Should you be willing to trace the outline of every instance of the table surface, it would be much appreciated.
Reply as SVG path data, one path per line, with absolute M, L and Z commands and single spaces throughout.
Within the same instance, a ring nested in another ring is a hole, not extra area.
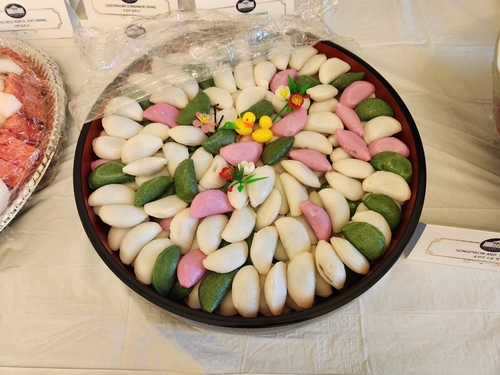
M 255 330 L 220 328 L 191 322 L 157 308 L 127 288 L 104 264 L 92 247 L 80 223 L 74 200 L 72 180 L 73 159 L 79 132 L 74 120 L 68 115 L 66 134 L 53 182 L 33 196 L 30 203 L 0 236 L 0 374 L 240 374 L 500 374 L 500 272 L 414 261 L 402 256 L 384 277 L 363 295 L 335 311 L 308 322 L 285 327 Z M 412 113 L 423 141 L 427 162 L 427 191 L 421 221 L 425 223 L 500 232 L 500 138 L 495 134 L 492 113 L 492 65 L 496 40 L 500 27 L 500 1 L 432 0 L 376 1 L 342 0 L 326 22 L 338 36 L 338 41 L 367 61 L 393 85 Z M 59 63 L 70 101 L 93 73 L 85 68 L 73 39 L 36 41 Z

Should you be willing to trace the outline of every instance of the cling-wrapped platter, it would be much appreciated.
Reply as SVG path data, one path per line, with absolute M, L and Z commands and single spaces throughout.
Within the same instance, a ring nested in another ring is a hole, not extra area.
M 349 51 L 331 42 L 320 42 L 308 49 L 312 53 L 299 68 L 290 61 L 284 65 L 256 64 L 252 67 L 255 81 L 232 97 L 220 76 L 198 82 L 191 98 L 182 102 L 183 95 L 178 87 L 165 87 L 142 101 L 139 111 L 112 111 L 114 100 L 133 102 L 131 97 L 110 97 L 123 80 L 150 72 L 152 64 L 148 56 L 132 65 L 111 84 L 96 105 L 106 115 L 84 124 L 75 154 L 74 175 L 75 196 L 81 220 L 93 246 L 110 269 L 128 286 L 149 301 L 177 315 L 200 322 L 231 327 L 268 327 L 300 322 L 320 316 L 342 306 L 365 292 L 392 267 L 413 235 L 422 209 L 425 191 L 425 160 L 418 130 L 405 104 L 386 80 L 368 64 Z M 364 83 L 355 84 L 371 104 L 367 108 L 349 87 L 355 81 Z M 391 138 L 388 144 L 405 146 L 398 150 L 384 142 L 370 150 L 369 145 L 379 138 Z M 392 206 L 390 216 L 381 209 L 382 199 Z M 373 106 L 377 106 L 374 126 L 370 125 Z M 325 75 L 314 68 L 326 63 Z M 269 81 L 257 84 L 257 77 L 267 76 Z M 390 171 L 395 161 L 401 161 L 403 166 Z M 240 73 L 236 69 L 225 74 L 235 78 Z M 243 75 L 236 86 L 243 86 L 248 75 Z M 341 76 L 344 83 L 332 82 Z M 262 68 L 269 74 L 255 73 Z M 132 112 L 140 114 L 135 121 Z
M 65 114 L 66 94 L 57 64 L 44 50 L 30 43 L 16 38 L 0 36 L 0 200 L 0 231 L 4 229 L 16 216 L 27 202 L 42 180 L 57 153 L 59 142 L 64 132 L 66 116 Z

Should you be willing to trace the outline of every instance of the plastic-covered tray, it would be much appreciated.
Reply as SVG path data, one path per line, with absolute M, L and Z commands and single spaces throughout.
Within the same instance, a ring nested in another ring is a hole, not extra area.
M 37 132 L 36 140 L 27 136 L 20 130 L 10 129 L 8 133 L 3 124 L 5 136 L 3 145 L 7 148 L 11 141 L 23 146 L 19 141 L 26 145 L 36 149 L 36 155 L 18 166 L 22 176 L 14 183 L 9 186 L 10 196 L 5 208 L 0 212 L 0 232 L 4 229 L 16 216 L 39 185 L 50 166 L 55 163 L 59 143 L 65 131 L 67 98 L 58 66 L 46 51 L 28 42 L 12 37 L 0 36 L 0 59 L 11 59 L 24 69 L 22 79 L 26 79 L 26 75 L 30 75 L 34 80 L 29 90 L 22 89 L 18 96 L 22 102 L 29 101 L 31 105 L 40 107 L 43 118 L 29 114 L 23 113 L 24 118 L 34 122 Z M 3 149 L 0 158 L 3 160 L 7 159 L 5 151 Z M 30 91 L 37 100 L 30 99 Z
M 361 295 L 385 275 L 398 259 L 414 233 L 423 207 L 426 182 L 426 169 L 424 151 L 416 124 L 402 99 L 386 80 L 366 62 L 351 52 L 332 42 L 326 41 L 315 45 L 319 52 L 329 57 L 337 57 L 349 63 L 353 70 L 366 72 L 365 79 L 376 87 L 377 96 L 389 103 L 394 110 L 394 117 L 402 123 L 402 132 L 398 135 L 410 149 L 410 158 L 414 171 L 411 187 L 412 196 L 403 207 L 401 224 L 393 235 L 392 241 L 382 258 L 373 263 L 368 274 L 355 276 L 351 285 L 318 302 L 311 308 L 278 316 L 264 316 L 259 314 L 257 317 L 227 316 L 192 309 L 182 301 L 173 300 L 160 295 L 149 285 L 142 284 L 136 277 L 133 268 L 121 262 L 118 253 L 110 248 L 107 237 L 109 226 L 102 222 L 88 202 L 88 198 L 91 193 L 88 183 L 92 161 L 97 159 L 92 148 L 92 142 L 103 130 L 100 117 L 83 125 L 76 149 L 74 164 L 74 186 L 76 203 L 83 226 L 96 251 L 110 269 L 129 287 L 150 302 L 170 312 L 191 320 L 213 325 L 242 328 L 260 328 L 297 323 L 318 317 L 337 309 Z M 139 60 L 122 73 L 109 87 L 96 104 L 96 109 L 103 106 L 102 100 L 119 85 L 123 78 L 144 66 L 143 60 Z

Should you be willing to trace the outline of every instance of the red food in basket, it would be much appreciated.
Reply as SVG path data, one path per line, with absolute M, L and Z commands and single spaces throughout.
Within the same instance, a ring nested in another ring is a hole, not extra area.
M 44 124 L 36 120 L 29 118 L 24 117 L 21 113 L 15 113 L 7 118 L 1 127 L 1 131 L 10 133 L 13 136 L 26 143 L 32 145 L 36 146 L 42 141 L 44 133 Z
M 23 73 L 19 75 L 15 74 L 8 74 L 4 83 L 4 92 L 14 95 L 22 103 L 22 107 L 20 111 L 26 118 L 35 119 L 43 123 L 47 121 L 47 108 L 45 99 L 46 91 L 46 84 L 41 75 L 36 70 L 36 65 L 26 57 L 23 57 L 13 51 L 6 49 L 0 49 L 0 57 L 4 58 L 8 58 L 12 60 L 23 69 Z
M 8 162 L 0 158 L 0 177 L 5 184 L 11 189 L 12 189 L 19 185 L 29 174 L 29 170 L 24 169 L 23 166 L 16 165 Z
M 12 187 L 16 185 L 18 182 L 18 174 L 16 170 L 18 168 L 17 166 L 2 159 L 0 159 L 0 176 L 3 181 L 8 187 Z
M 4 183 L 12 189 L 19 189 L 29 176 L 34 168 L 38 165 L 38 161 L 41 155 L 41 150 L 16 138 L 7 131 L 0 127 L 0 179 L 2 179 Z
M 40 151 L 39 149 L 20 140 L 14 137 L 10 134 L 0 129 L 0 158 L 10 163 L 17 165 L 22 165 L 26 166 L 37 161 L 40 156 Z
M 18 112 L 8 117 L 0 127 L 0 179 L 8 186 L 11 191 L 18 191 L 26 184 L 40 164 L 48 141 L 43 137 L 50 132 L 50 99 L 47 95 L 48 91 L 44 77 L 36 62 L 32 61 L 28 56 L 23 56 L 7 48 L 0 48 L 0 58 L 13 60 L 23 70 L 22 74 L 7 73 L 4 82 L 4 92 L 13 95 L 23 104 Z M 16 196 L 12 195 L 12 199 Z
M 41 152 L 39 149 L 20 140 L 8 133 L 0 129 L 0 158 L 4 164 L 2 169 L 0 169 L 0 179 L 2 179 L 6 185 L 12 188 L 19 187 L 18 185 L 24 182 L 26 178 L 37 164 L 38 159 L 40 158 Z M 14 166 L 16 168 L 5 165 L 5 162 Z

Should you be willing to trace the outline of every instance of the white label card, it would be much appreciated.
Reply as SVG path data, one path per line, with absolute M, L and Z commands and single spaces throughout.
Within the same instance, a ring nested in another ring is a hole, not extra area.
M 66 38 L 67 37 L 73 37 L 73 28 L 68 11 L 69 4 L 64 0 L 52 0 L 48 1 L 32 0 L 22 0 L 17 2 L 7 1 L 0 1 L 0 32 L 22 39 Z
M 113 17 L 137 17 L 154 16 L 163 13 L 178 10 L 178 4 L 177 0 L 83 0 L 85 11 L 89 20 L 101 19 Z
M 500 233 L 494 232 L 430 225 L 419 223 L 415 234 L 411 241 L 414 245 L 410 243 L 407 247 L 405 251 L 407 259 L 411 259 L 467 267 L 478 268 L 492 270 L 500 270 Z
M 205 0 L 196 0 L 196 9 L 216 9 L 236 14 L 252 14 L 265 15 L 276 14 L 281 15 L 293 13 L 295 10 L 295 0 L 213 0 L 209 1 Z

